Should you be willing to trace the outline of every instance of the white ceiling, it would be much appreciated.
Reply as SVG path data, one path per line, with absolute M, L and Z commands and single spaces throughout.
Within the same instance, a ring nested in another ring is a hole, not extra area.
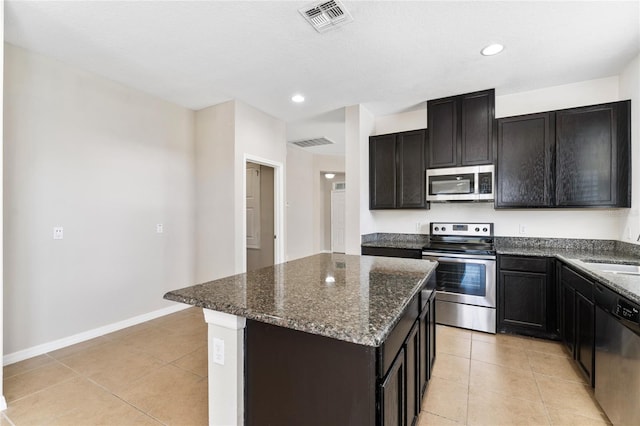
M 464 1 L 345 1 L 355 22 L 319 35 L 299 14 L 298 9 L 311 3 L 306 1 L 162 1 L 80 1 L 5 1 L 5 41 L 52 57 L 192 109 L 198 109 L 236 98 L 287 122 L 306 119 L 350 105 L 362 104 L 377 116 L 408 110 L 429 99 L 493 87 L 499 95 L 615 75 L 640 51 L 640 1 L 533 1 Z M 482 58 L 480 48 L 497 41 L 507 46 L 501 55 Z M 294 91 L 303 93 L 308 101 L 301 105 L 289 102 Z

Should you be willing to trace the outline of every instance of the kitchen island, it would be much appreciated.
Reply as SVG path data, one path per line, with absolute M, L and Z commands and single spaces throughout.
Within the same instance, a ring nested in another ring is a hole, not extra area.
M 302 424 L 365 425 L 410 423 L 418 412 L 435 354 L 435 325 L 432 275 L 437 263 L 423 260 L 328 254 L 321 254 L 169 292 L 165 299 L 202 307 L 209 327 L 209 424 L 287 425 Z

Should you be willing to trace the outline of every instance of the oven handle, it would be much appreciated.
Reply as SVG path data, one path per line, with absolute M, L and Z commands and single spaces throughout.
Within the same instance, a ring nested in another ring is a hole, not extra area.
M 489 260 L 496 260 L 496 255 L 480 255 L 458 254 L 453 254 L 438 252 L 432 252 L 422 251 L 422 258 L 424 259 L 433 260 L 446 259 L 450 258 L 455 259 L 468 259 Z

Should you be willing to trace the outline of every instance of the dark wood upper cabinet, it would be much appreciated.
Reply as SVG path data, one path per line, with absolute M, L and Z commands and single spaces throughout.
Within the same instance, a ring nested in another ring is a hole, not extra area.
M 428 168 L 443 167 L 453 167 L 457 166 L 458 158 L 459 135 L 458 128 L 458 114 L 459 104 L 458 97 L 453 97 L 437 100 L 429 101 L 427 106 L 428 112 L 429 152 Z
M 494 89 L 428 101 L 429 161 L 428 168 L 437 168 L 489 164 L 493 163 L 493 153 L 495 104 L 495 96 Z
M 386 135 L 374 136 L 370 138 L 369 147 L 369 158 L 370 196 L 370 209 L 396 208 L 396 135 Z
M 461 165 L 463 166 L 474 165 L 493 164 L 493 153 L 495 118 L 495 98 L 494 89 L 485 91 L 462 95 L 461 106 Z
M 565 207 L 630 207 L 630 100 L 612 103 L 498 119 L 496 182 L 495 208 Z
M 421 209 L 427 207 L 426 196 L 426 152 L 427 148 L 426 129 L 370 137 L 369 155 L 370 197 L 370 209 Z
M 553 158 L 555 145 L 554 130 L 554 121 L 555 117 L 553 113 L 541 113 L 498 119 L 497 177 L 495 207 L 549 207 L 553 206 L 554 184 L 554 163 Z
M 556 205 L 565 207 L 597 206 L 595 207 L 630 207 L 630 188 L 629 184 L 630 164 L 630 128 L 629 123 L 630 101 L 621 102 L 556 111 Z

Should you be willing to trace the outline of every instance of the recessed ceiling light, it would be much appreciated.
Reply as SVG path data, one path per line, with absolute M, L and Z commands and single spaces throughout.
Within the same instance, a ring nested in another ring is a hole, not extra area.
M 326 179 L 333 179 L 335 176 L 335 174 L 333 173 L 325 173 L 324 175 Z
M 481 54 L 485 56 L 490 56 L 495 55 L 501 52 L 504 48 L 504 46 L 500 44 L 496 43 L 487 46 L 481 50 Z
M 296 94 L 291 97 L 291 100 L 296 103 L 300 103 L 304 102 L 305 99 L 303 95 L 299 94 Z

